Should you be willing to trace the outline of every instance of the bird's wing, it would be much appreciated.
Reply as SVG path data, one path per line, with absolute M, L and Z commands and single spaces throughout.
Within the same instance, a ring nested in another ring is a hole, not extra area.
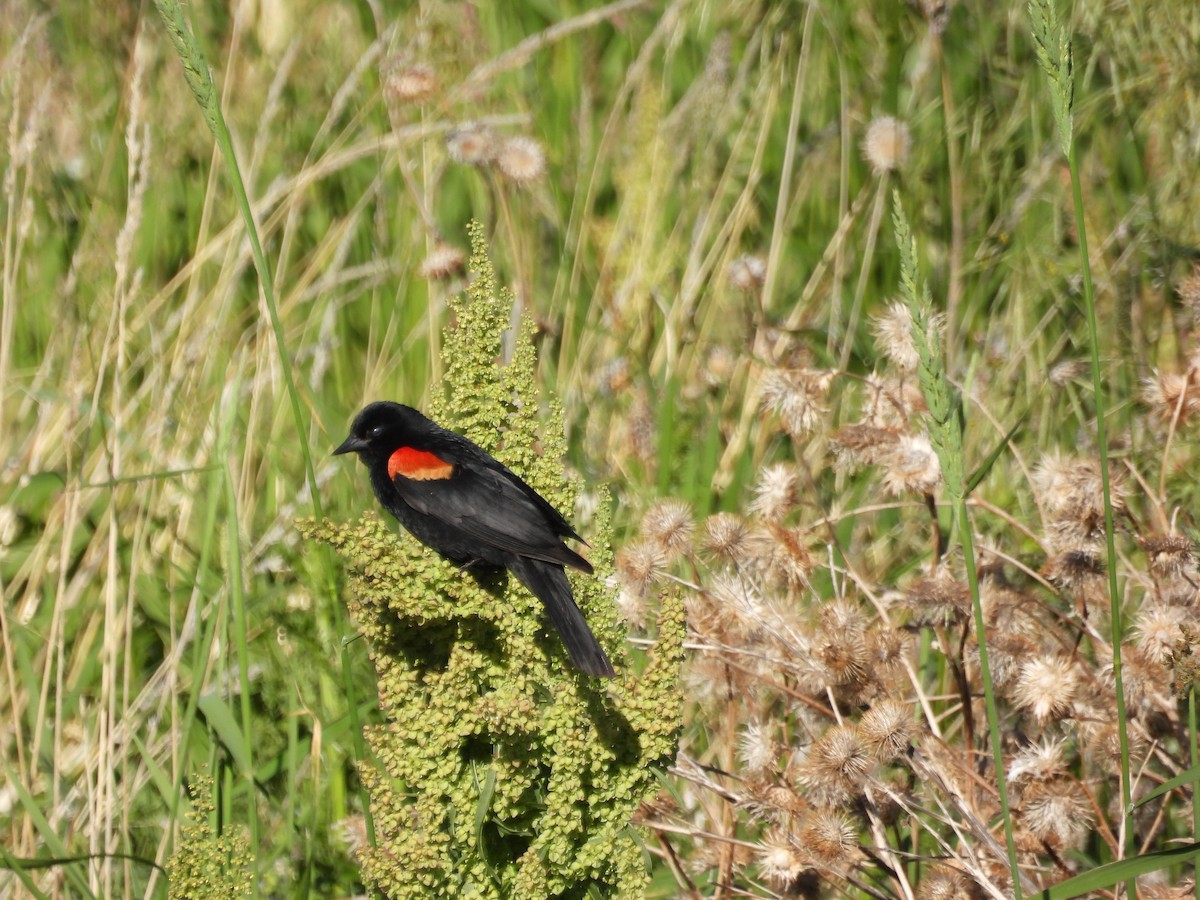
M 451 448 L 428 451 L 405 447 L 396 451 L 389 462 L 389 474 L 400 497 L 412 508 L 459 530 L 485 545 L 536 559 L 591 571 L 591 566 L 581 557 L 562 543 L 561 535 L 575 535 L 565 521 L 549 503 L 512 472 L 490 457 L 464 457 Z

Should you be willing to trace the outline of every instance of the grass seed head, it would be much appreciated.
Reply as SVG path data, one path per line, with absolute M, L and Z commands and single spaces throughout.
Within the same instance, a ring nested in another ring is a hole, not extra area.
M 438 85 L 435 71 L 432 66 L 425 64 L 397 67 L 387 74 L 384 85 L 385 90 L 389 96 L 399 103 L 419 103 L 425 101 L 436 92 Z
M 666 499 L 654 503 L 643 517 L 641 528 L 643 537 L 660 550 L 667 562 L 672 561 L 689 550 L 695 526 L 690 505 L 682 501 Z

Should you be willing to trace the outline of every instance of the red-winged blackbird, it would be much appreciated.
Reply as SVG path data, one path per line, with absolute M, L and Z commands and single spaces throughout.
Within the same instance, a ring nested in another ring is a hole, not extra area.
M 369 471 L 372 486 L 379 501 L 416 538 L 458 565 L 506 567 L 543 603 L 575 666 L 591 676 L 612 677 L 616 673 L 573 599 L 564 565 L 592 574 L 592 565 L 562 542 L 566 537 L 582 540 L 554 508 L 519 477 L 471 441 L 438 425 L 413 408 L 392 402 L 374 402 L 365 407 L 354 420 L 349 437 L 334 451 L 334 455 L 356 452 Z

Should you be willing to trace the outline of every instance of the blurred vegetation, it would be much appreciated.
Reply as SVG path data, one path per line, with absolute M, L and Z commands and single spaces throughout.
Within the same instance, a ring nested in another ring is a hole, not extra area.
M 75 896 L 160 895 L 189 810 L 183 785 L 206 763 L 215 778 L 215 822 L 246 826 L 255 854 L 254 889 L 262 894 L 344 896 L 361 889 L 351 833 L 361 809 L 346 682 L 365 722 L 380 722 L 366 644 L 341 628 L 339 563 L 297 536 L 316 489 L 330 518 L 349 522 L 374 503 L 359 471 L 325 458 L 365 400 L 389 398 L 424 407 L 449 362 L 441 357 L 448 299 L 462 289 L 467 220 L 482 220 L 500 277 L 537 324 L 538 380 L 564 402 L 569 462 L 586 484 L 571 519 L 586 538 L 607 484 L 626 588 L 622 607 L 638 635 L 660 578 L 684 580 L 706 610 L 723 567 L 694 556 L 711 514 L 736 514 L 768 529 L 759 487 L 779 463 L 802 473 L 782 526 L 802 530 L 804 566 L 750 572 L 810 630 L 838 625 L 821 603 L 905 594 L 930 573 L 947 517 L 918 471 L 861 464 L 863 423 L 920 440 L 920 406 L 874 341 L 900 278 L 887 207 L 899 188 L 943 324 L 948 376 L 964 396 L 967 475 L 1019 426 L 973 496 L 977 545 L 1029 591 L 1087 678 L 1102 676 L 1104 602 L 1086 604 L 1052 578 L 1068 513 L 1050 503 L 1038 461 L 1060 449 L 1093 460 L 1096 444 L 1070 183 L 1022 5 L 630 0 L 613 4 L 259 3 L 186 8 L 215 74 L 275 281 L 289 367 L 300 387 L 308 432 L 297 434 L 284 391 L 281 364 L 234 197 L 159 19 L 148 6 L 10 3 L 0 8 L 3 245 L 0 265 L 0 823 L 0 889 Z M 1193 609 L 1194 597 L 1164 601 L 1158 551 L 1182 554 L 1183 584 L 1195 582 L 1197 360 L 1200 7 L 1163 0 L 1134 4 L 1080 0 L 1067 18 L 1075 39 L 1075 125 L 1110 408 L 1108 427 L 1124 492 L 1118 539 L 1123 595 L 1151 688 L 1170 681 L 1148 649 L 1185 638 L 1177 623 L 1144 639 L 1145 606 Z M 790 669 L 805 642 L 753 647 L 770 665 L 692 710 L 682 745 L 709 785 L 676 775 L 641 820 L 664 825 L 647 844 L 660 894 L 819 889 L 900 896 L 959 876 L 927 875 L 926 857 L 950 852 L 906 836 L 905 878 L 767 880 L 760 848 L 777 844 L 704 766 L 735 772 L 749 713 L 779 726 L 779 763 L 824 733 L 798 725 L 792 701 L 822 687 Z M 944 726 L 965 759 L 986 746 L 960 701 L 971 657 L 954 632 L 900 617 L 913 673 L 903 700 Z M 1166 780 L 1186 758 L 1185 707 L 1151 689 L 1138 714 L 1150 782 Z M 1112 856 L 1100 824 L 1067 850 L 1024 849 L 1043 884 Z M 687 539 L 648 553 L 643 514 L 669 496 L 686 502 Z M 1188 788 L 1139 824 L 1138 847 L 1160 848 L 1186 832 Z M 1029 723 L 1012 713 L 1005 741 L 1074 740 L 1071 707 Z M 1108 787 L 1071 746 L 1065 776 L 1091 790 L 1096 823 L 1115 820 Z M 692 621 L 700 684 L 730 658 Z M 888 115 L 910 136 L 882 160 L 863 140 Z M 545 172 L 498 159 L 513 137 L 537 141 Z M 316 486 L 305 484 L 301 441 L 318 457 Z M 15 860 L 82 859 L 19 872 Z M 864 709 L 825 697 L 848 721 Z M 853 842 L 880 842 L 857 818 Z M 485 158 L 461 161 L 482 134 Z

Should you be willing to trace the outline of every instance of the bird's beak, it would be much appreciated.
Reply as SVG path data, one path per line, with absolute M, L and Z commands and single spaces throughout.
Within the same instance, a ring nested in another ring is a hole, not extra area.
M 367 442 L 357 438 L 352 434 L 339 446 L 334 450 L 332 455 L 340 455 L 352 452 L 357 452 L 367 448 Z

